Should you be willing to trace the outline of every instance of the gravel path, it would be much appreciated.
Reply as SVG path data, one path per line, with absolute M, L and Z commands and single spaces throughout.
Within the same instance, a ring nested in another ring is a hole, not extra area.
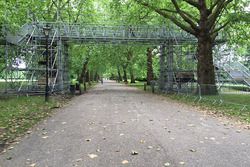
M 83 167 L 120 167 L 124 166 L 133 167 L 162 167 L 166 166 L 181 167 L 250 167 L 250 131 L 238 128 L 196 110 L 191 107 L 174 102 L 160 96 L 149 94 L 139 90 L 109 81 L 103 83 L 103 85 L 99 85 L 94 89 L 83 95 L 75 98 L 66 106 L 35 128 L 32 133 L 27 135 L 17 144 L 5 153 L 0 156 L 0 167 L 72 167 L 76 166 Z

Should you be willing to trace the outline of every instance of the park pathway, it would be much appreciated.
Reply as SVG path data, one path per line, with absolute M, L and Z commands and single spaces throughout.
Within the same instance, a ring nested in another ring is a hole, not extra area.
M 154 95 L 110 81 L 106 81 L 103 85 L 97 85 L 96 88 L 81 96 L 75 97 L 68 105 L 56 112 L 53 116 L 42 122 L 27 135 L 17 144 L 11 149 L 0 155 L 0 167 L 72 167 L 76 166 L 83 167 L 162 167 L 166 166 L 179 167 L 250 167 L 250 131 L 232 125 L 225 120 L 221 120 L 197 111 L 191 107 L 167 99 L 160 96 Z

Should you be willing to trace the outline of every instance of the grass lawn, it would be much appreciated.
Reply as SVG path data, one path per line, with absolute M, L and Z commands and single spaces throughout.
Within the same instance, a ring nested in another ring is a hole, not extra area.
M 61 104 L 65 103 L 65 99 L 59 97 L 59 98 L 51 96 L 49 102 L 45 104 L 44 96 L 28 96 L 30 97 L 23 96 L 15 97 L 17 96 L 11 97 L 0 97 L 0 151 L 6 145 L 10 143 L 15 141 L 16 138 L 22 135 L 28 131 L 32 127 L 40 121 L 50 115 L 53 108 L 57 108 L 61 106 Z M 96 83 L 92 83 L 91 85 L 87 84 L 87 89 L 90 89 L 96 85 Z
M 51 97 L 50 102 L 46 103 L 44 101 L 44 97 L 42 96 L 35 96 L 29 97 L 23 96 L 21 97 L 16 97 L 4 98 L 0 99 L 0 143 L 2 146 L 9 143 L 14 141 L 17 137 L 23 134 L 30 128 L 38 122 L 49 115 L 52 108 L 57 108 L 61 104 L 55 100 Z
M 248 105 L 250 105 L 250 94 L 222 94 L 221 96 L 224 101 L 229 102 L 241 104 Z
M 209 109 L 215 113 L 215 114 L 219 114 L 240 118 L 240 120 L 250 123 L 250 94 L 221 94 L 219 97 L 218 95 L 214 96 L 203 96 L 199 103 L 196 101 L 198 101 L 197 96 L 195 96 L 189 95 L 191 96 L 172 94 L 162 94 L 162 95 L 172 99 L 180 101 L 194 106 L 198 106 L 204 108 Z M 137 82 L 134 84 L 127 84 L 130 86 L 136 87 L 142 90 L 144 89 L 144 83 L 142 82 Z M 147 85 L 147 91 L 151 92 L 151 87 Z M 220 103 L 220 99 L 224 100 L 222 101 L 224 102 Z

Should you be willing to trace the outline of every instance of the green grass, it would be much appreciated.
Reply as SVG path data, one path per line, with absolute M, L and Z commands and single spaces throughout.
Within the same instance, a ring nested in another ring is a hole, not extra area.
M 38 122 L 44 118 L 50 115 L 50 112 L 52 108 L 57 108 L 60 104 L 55 100 L 51 97 L 49 102 L 47 103 L 44 102 L 44 97 L 42 96 L 37 96 L 27 97 L 21 96 L 23 97 L 15 97 L 5 98 L 0 99 L 0 144 L 4 144 L 12 142 L 19 136 L 23 134 Z
M 246 105 L 250 105 L 250 94 L 222 94 L 221 97 L 224 101 L 229 102 L 240 104 Z
M 5 82 L 0 82 L 0 91 L 5 89 Z
M 238 99 L 233 101 L 228 101 L 224 100 L 223 103 L 220 103 L 218 98 L 216 99 L 211 97 L 203 97 L 198 103 L 197 101 L 198 99 L 194 96 L 190 96 L 172 95 L 164 95 L 172 99 L 180 101 L 187 104 L 200 107 L 203 109 L 209 110 L 215 114 L 225 115 L 231 117 L 239 118 L 240 120 L 245 122 L 250 123 L 250 106 L 245 106 L 241 104 L 239 104 L 239 102 L 244 103 L 239 100 L 240 98 L 241 100 L 241 95 L 238 95 Z M 218 101 L 213 101 L 216 100 Z
M 144 82 L 135 81 L 137 82 L 135 83 L 130 84 L 132 83 L 128 83 L 128 86 L 132 86 L 142 90 L 144 90 Z M 150 89 L 151 91 L 151 87 L 149 86 L 147 86 L 148 91 Z M 125 82 L 120 82 L 123 83 Z
M 225 94 L 213 96 L 203 96 L 201 100 L 198 102 L 199 98 L 196 96 L 192 95 L 186 96 L 187 95 L 169 94 L 160 94 L 171 99 L 175 100 L 180 101 L 187 104 L 200 107 L 203 109 L 209 110 L 215 114 L 226 115 L 226 116 L 238 118 L 243 121 L 246 122 L 250 123 L 250 94 Z M 137 87 L 138 88 L 142 90 L 144 89 L 144 83 L 142 82 L 137 82 L 134 84 L 129 84 L 129 86 Z M 147 91 L 151 93 L 151 87 L 147 85 Z M 221 99 L 223 100 L 221 104 Z
M 53 108 L 58 108 L 66 100 L 59 97 L 60 98 L 55 97 L 51 97 L 48 103 L 44 103 L 44 96 L 32 96 L 28 97 L 24 96 L 20 96 L 18 97 L 0 97 L 0 150 L 3 145 L 13 142 L 18 137 L 24 134 L 28 130 L 40 121 L 50 115 Z M 92 88 L 98 83 L 92 82 L 91 85 L 86 84 L 87 90 Z
M 92 82 L 89 84 L 90 83 L 86 83 L 86 88 L 87 90 L 92 88 L 96 86 L 98 83 L 99 82 Z M 85 85 L 81 84 L 81 89 L 84 90 L 84 86 Z

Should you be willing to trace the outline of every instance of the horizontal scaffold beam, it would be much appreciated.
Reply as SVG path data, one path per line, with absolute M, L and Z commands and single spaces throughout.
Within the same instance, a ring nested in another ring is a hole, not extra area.
M 28 23 L 23 26 L 20 31 L 18 36 L 12 37 L 11 36 L 7 37 L 7 40 L 12 43 L 20 43 L 21 39 L 31 35 L 34 38 L 42 40 L 44 39 L 43 27 L 48 26 L 52 28 L 49 35 L 51 40 L 55 40 L 59 38 L 64 41 L 87 42 L 111 42 L 126 43 L 131 42 L 148 43 L 152 43 L 156 44 L 161 43 L 168 41 L 172 41 L 174 43 L 183 43 L 181 42 L 194 43 L 198 41 L 194 36 L 183 31 L 177 28 L 162 26 L 129 26 L 125 25 L 119 26 L 97 25 L 73 24 L 61 23 L 42 22 L 38 23 Z M 219 41 L 223 38 L 219 37 Z

